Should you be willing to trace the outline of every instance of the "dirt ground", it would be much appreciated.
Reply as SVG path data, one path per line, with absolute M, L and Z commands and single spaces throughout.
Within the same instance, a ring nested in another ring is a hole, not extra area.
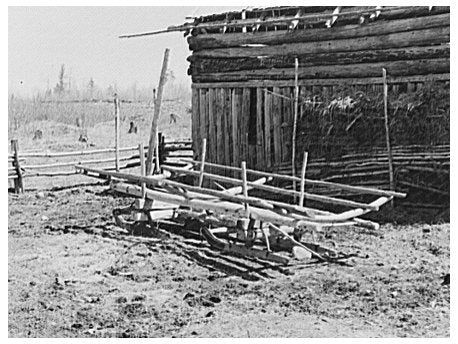
M 392 337 L 450 337 L 450 286 L 442 285 L 443 277 L 450 269 L 450 224 L 384 225 L 376 232 L 353 228 L 326 231 L 324 239 L 334 241 L 342 252 L 359 252 L 359 257 L 349 259 L 346 265 L 296 262 L 287 267 L 223 254 L 210 248 L 206 242 L 188 233 L 185 228 L 165 228 L 162 236 L 130 235 L 114 225 L 111 213 L 114 208 L 131 205 L 132 199 L 116 196 L 107 191 L 107 185 L 96 184 L 43 191 L 29 191 L 20 195 L 8 194 L 8 325 L 10 337 Z

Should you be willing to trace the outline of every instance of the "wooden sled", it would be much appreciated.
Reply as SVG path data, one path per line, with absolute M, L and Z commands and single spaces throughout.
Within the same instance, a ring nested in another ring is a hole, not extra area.
M 358 226 L 375 230 L 379 228 L 379 224 L 359 218 L 372 211 L 378 211 L 382 206 L 396 197 L 406 197 L 404 193 L 341 184 L 282 175 L 253 170 L 246 170 L 243 163 L 242 168 L 207 163 L 209 167 L 241 172 L 240 179 L 204 172 L 203 163 L 182 159 L 189 164 L 187 168 L 183 168 L 166 165 L 162 166 L 162 174 L 147 176 L 107 171 L 81 166 L 76 167 L 86 174 L 111 179 L 112 183 L 111 187 L 114 191 L 138 198 L 133 207 L 115 214 L 116 223 L 122 227 L 131 226 L 122 216 L 129 213 L 137 213 L 133 221 L 145 221 L 151 224 L 162 219 L 171 219 L 175 221 L 186 221 L 193 220 L 199 223 L 199 233 L 212 247 L 226 253 L 284 264 L 288 264 L 292 258 L 305 259 L 333 262 L 345 259 L 349 256 L 315 242 L 302 242 L 303 234 L 307 232 L 316 233 L 326 228 Z M 306 184 L 326 186 L 378 197 L 370 203 L 364 203 L 305 192 Z M 301 183 L 301 192 L 287 189 L 266 184 L 273 179 L 287 180 Z M 340 213 L 304 206 L 309 201 L 326 205 L 351 208 Z M 296 204 L 275 200 L 269 197 L 269 193 L 274 196 L 282 195 L 299 198 L 303 201 Z M 201 186 L 204 179 L 215 183 L 222 190 L 217 190 Z M 176 181 L 183 177 L 195 177 L 197 186 Z M 254 197 L 247 194 L 251 190 L 261 190 L 266 196 Z M 261 178 L 248 182 L 247 174 Z M 199 166 L 200 171 L 192 170 L 193 166 Z M 221 187 L 220 182 L 231 187 Z

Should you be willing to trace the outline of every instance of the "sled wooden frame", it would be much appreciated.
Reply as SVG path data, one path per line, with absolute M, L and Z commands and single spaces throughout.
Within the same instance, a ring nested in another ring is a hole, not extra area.
M 189 165 L 185 168 L 179 168 L 167 165 L 162 165 L 163 173 L 147 177 L 138 175 L 104 170 L 78 165 L 77 170 L 90 176 L 112 180 L 111 187 L 114 191 L 138 198 L 165 203 L 189 213 L 193 217 L 204 222 L 207 216 L 213 216 L 230 221 L 247 220 L 266 224 L 268 229 L 262 228 L 266 250 L 225 242 L 218 238 L 210 228 L 203 228 L 201 234 L 212 246 L 224 252 L 266 260 L 276 263 L 288 264 L 289 259 L 270 250 L 268 237 L 271 232 L 279 233 L 297 247 L 309 252 L 312 257 L 322 261 L 334 261 L 340 259 L 330 254 L 321 254 L 293 237 L 295 233 L 309 229 L 313 231 L 331 227 L 340 227 L 357 226 L 377 230 L 380 226 L 376 223 L 358 217 L 377 210 L 395 197 L 403 197 L 407 195 L 397 192 L 311 180 L 259 171 L 242 168 L 185 160 Z M 315 184 L 378 196 L 375 200 L 369 203 L 362 203 L 344 199 L 288 190 L 265 184 L 275 178 L 298 181 L 305 184 Z M 302 196 L 306 199 L 325 204 L 344 206 L 352 209 L 339 213 L 247 195 L 250 188 L 290 196 Z M 204 179 L 225 183 L 235 186 L 227 189 L 216 183 L 222 191 L 178 182 L 171 177 L 194 176 L 197 184 Z M 241 179 L 231 178 L 222 175 L 207 173 L 203 167 L 204 163 L 208 166 L 224 168 L 241 172 Z M 136 210 L 147 214 L 148 221 L 153 221 L 154 208 Z M 262 178 L 248 182 L 246 176 L 247 172 Z M 332 251 L 317 246 L 324 252 Z M 193 165 L 198 167 L 198 171 L 192 170 Z M 142 184 L 148 187 L 142 191 Z

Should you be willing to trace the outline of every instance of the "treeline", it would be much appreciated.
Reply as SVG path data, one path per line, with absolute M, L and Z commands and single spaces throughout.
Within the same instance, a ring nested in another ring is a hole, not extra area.
M 66 72 L 65 65 L 61 65 L 56 85 L 52 87 L 49 85 L 41 91 L 37 91 L 32 95 L 27 97 L 19 96 L 24 100 L 29 100 L 35 102 L 92 102 L 111 101 L 116 93 L 123 102 L 144 102 L 148 103 L 152 102 L 154 90 L 153 85 L 147 87 L 143 86 L 139 87 L 136 82 L 127 87 L 119 87 L 116 83 L 108 85 L 102 85 L 98 83 L 96 79 L 92 78 L 78 85 L 76 82 L 72 82 L 72 78 Z M 173 71 L 168 71 L 167 80 L 164 91 L 165 99 L 175 99 L 185 103 L 190 103 L 191 95 L 191 89 L 190 85 L 176 81 Z M 10 100 L 18 99 L 17 95 L 10 93 Z

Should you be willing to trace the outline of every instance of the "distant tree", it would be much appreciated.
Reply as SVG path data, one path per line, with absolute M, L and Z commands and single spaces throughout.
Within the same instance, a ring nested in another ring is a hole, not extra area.
M 113 96 L 115 92 L 115 90 L 113 86 L 111 85 L 109 85 L 106 91 L 106 95 L 105 96 L 109 98 L 113 97 Z
M 87 85 L 90 100 L 92 100 L 94 99 L 94 95 L 95 83 L 93 78 L 91 77 L 89 81 L 88 86 Z
M 58 82 L 55 87 L 54 89 L 54 93 L 60 96 L 64 93 L 65 89 L 64 79 L 65 75 L 65 65 L 63 64 L 62 63 L 58 78 Z

